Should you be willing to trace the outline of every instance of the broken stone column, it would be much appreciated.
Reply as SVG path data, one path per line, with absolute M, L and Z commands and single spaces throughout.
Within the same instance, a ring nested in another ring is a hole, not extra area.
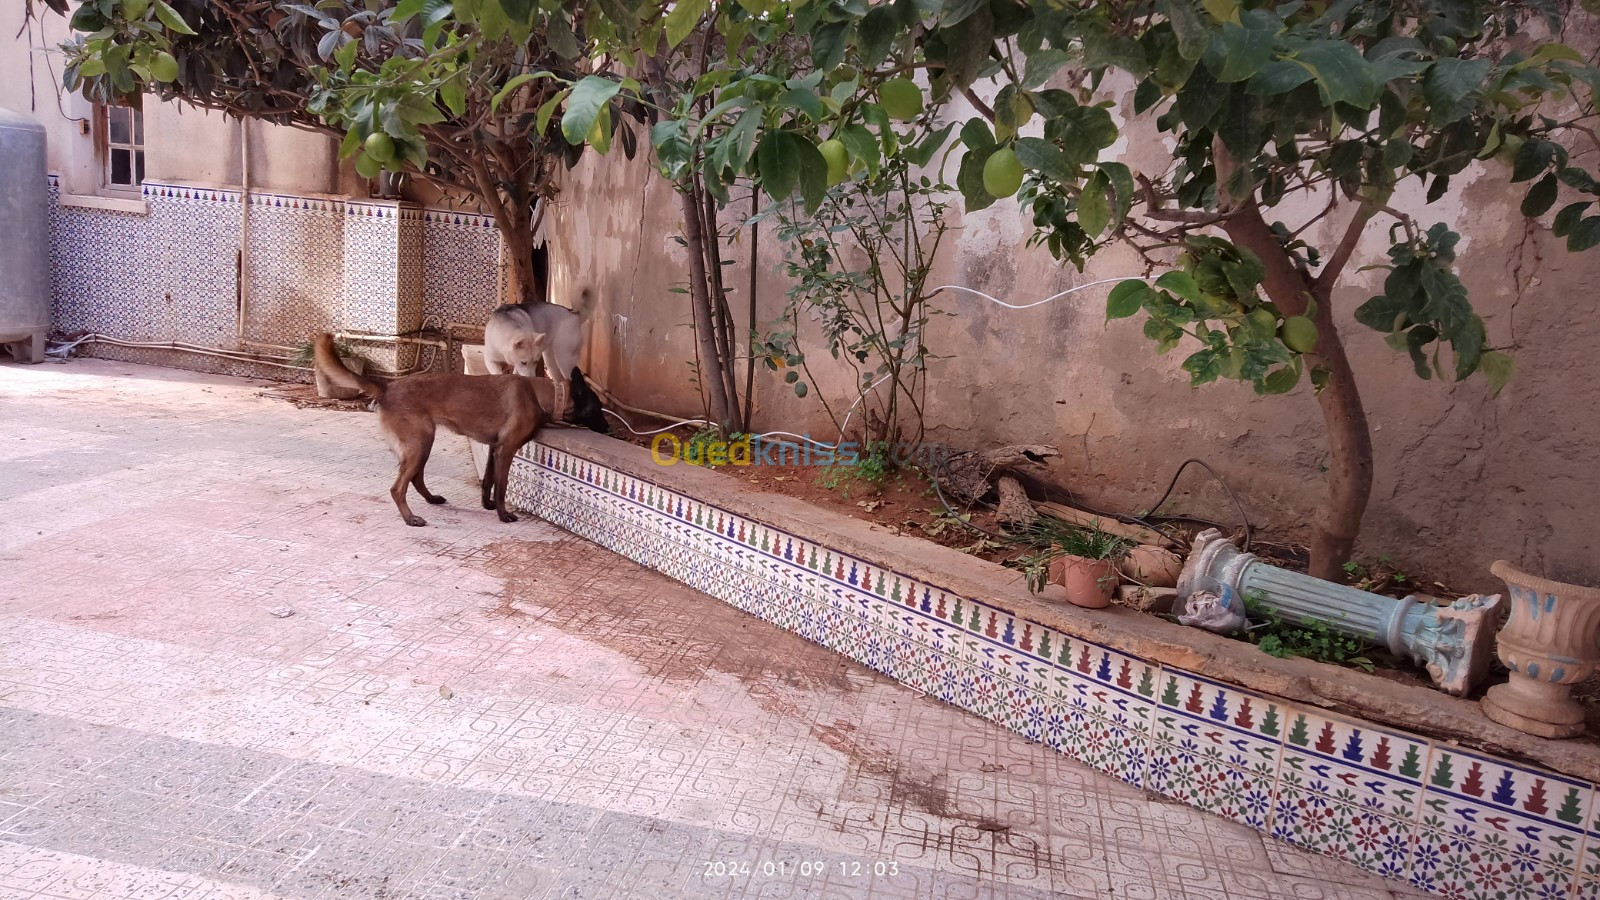
M 1492 659 L 1493 639 L 1501 596 L 1470 595 L 1445 606 L 1436 605 L 1429 596 L 1415 594 L 1398 600 L 1268 565 L 1252 554 L 1240 551 L 1217 529 L 1208 529 L 1197 537 L 1178 583 L 1179 605 L 1186 604 L 1192 596 L 1210 594 L 1221 598 L 1229 607 L 1242 607 L 1242 599 L 1248 596 L 1292 623 L 1322 622 L 1332 628 L 1385 646 L 1397 656 L 1412 659 L 1424 666 L 1434 683 L 1449 694 L 1464 695 L 1486 674 Z

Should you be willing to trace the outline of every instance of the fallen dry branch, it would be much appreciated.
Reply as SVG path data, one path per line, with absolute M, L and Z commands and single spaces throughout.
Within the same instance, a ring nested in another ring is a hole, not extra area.
M 1061 504 L 1050 502 L 1035 504 L 1045 514 L 1072 525 L 1097 528 L 1101 531 L 1130 539 L 1142 544 L 1151 544 L 1163 547 L 1174 546 L 1172 539 L 1161 533 L 1145 527 L 1124 523 L 1112 518 Z

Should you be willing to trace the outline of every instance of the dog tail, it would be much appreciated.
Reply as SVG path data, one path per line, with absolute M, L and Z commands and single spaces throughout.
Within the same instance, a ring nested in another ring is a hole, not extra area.
M 581 318 L 587 319 L 591 311 L 595 296 L 593 286 L 584 286 L 570 308 Z
M 362 395 L 370 399 L 381 401 L 385 391 L 384 383 L 355 373 L 346 367 L 338 357 L 332 335 L 321 332 L 314 340 L 314 366 L 328 381 L 342 389 L 359 391 Z

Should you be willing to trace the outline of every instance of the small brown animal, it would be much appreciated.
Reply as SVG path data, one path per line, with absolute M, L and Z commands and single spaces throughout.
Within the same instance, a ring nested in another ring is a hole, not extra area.
M 424 526 L 426 521 L 409 510 L 406 488 L 412 485 L 429 504 L 444 504 L 445 498 L 431 493 L 424 484 L 424 470 L 439 425 L 490 447 L 482 485 L 483 508 L 496 510 L 502 523 L 518 521 L 505 505 L 506 484 L 513 458 L 548 419 L 528 378 L 517 375 L 416 374 L 387 384 L 352 372 L 337 358 L 331 334 L 318 334 L 314 342 L 314 363 L 328 381 L 376 401 L 382 433 L 399 460 L 399 472 L 390 492 L 403 520 L 410 526 Z

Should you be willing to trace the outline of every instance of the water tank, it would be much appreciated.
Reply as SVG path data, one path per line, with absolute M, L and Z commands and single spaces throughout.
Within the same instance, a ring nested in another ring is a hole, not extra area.
M 0 344 L 7 348 L 13 358 L 26 362 L 43 362 L 44 340 L 50 328 L 51 309 L 49 287 L 49 233 L 47 179 L 46 128 L 30 117 L 0 107 Z

